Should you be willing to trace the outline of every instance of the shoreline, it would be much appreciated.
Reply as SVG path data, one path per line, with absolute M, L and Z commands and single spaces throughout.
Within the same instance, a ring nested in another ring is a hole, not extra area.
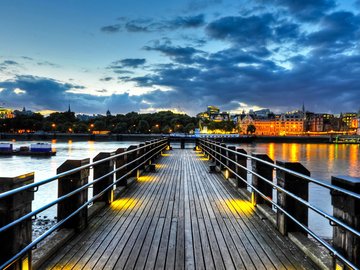
M 97 141 L 101 142 L 110 141 L 145 141 L 159 138 L 164 136 L 168 137 L 170 135 L 158 134 L 105 134 L 107 135 L 99 134 L 79 134 L 57 133 L 47 133 L 35 134 L 37 133 L 23 134 L 0 133 L 0 141 L 47 141 L 51 142 L 53 140 L 62 141 L 66 141 L 70 140 L 75 141 Z M 226 137 L 216 139 L 219 141 L 224 142 L 247 143 L 328 143 L 326 144 L 332 143 L 334 137 L 330 135 L 314 136 L 248 136 L 244 135 L 244 136 L 233 138 Z M 185 141 L 194 142 L 196 139 L 189 137 L 184 137 Z M 170 137 L 172 141 L 179 141 L 183 138 L 177 137 Z

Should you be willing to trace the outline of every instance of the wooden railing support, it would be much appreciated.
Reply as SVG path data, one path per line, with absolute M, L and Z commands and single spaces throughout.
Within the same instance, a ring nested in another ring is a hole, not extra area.
M 236 157 L 236 162 L 246 168 L 247 166 L 247 159 L 246 157 L 239 154 L 237 154 Z M 239 166 L 236 166 L 236 172 L 240 177 L 246 181 L 247 179 L 247 171 Z M 238 177 L 236 177 L 237 179 L 237 187 L 240 188 L 247 188 L 247 184 Z M 243 149 L 238 148 L 235 150 L 239 153 L 243 154 L 247 154 L 247 152 Z
M 121 167 L 125 165 L 127 162 L 127 158 L 126 154 L 125 154 L 116 158 L 115 163 L 115 167 L 116 169 Z M 127 168 L 126 167 L 116 172 L 116 181 L 122 177 L 127 172 Z M 127 184 L 127 178 L 123 179 L 115 186 L 117 187 L 122 186 L 126 186 Z M 126 151 L 126 148 L 118 148 L 115 152 L 116 155 L 123 153 Z
M 309 187 L 309 183 L 305 180 L 291 174 L 287 173 L 280 169 L 277 169 L 276 174 L 277 180 L 277 184 L 281 187 L 308 202 Z M 277 203 L 286 211 L 298 220 L 298 221 L 306 226 L 308 225 L 308 207 L 295 199 L 291 197 L 280 191 L 277 191 Z M 297 224 L 290 219 L 281 211 L 277 211 L 277 228 L 283 235 L 287 235 L 288 232 L 299 232 L 303 233 L 307 235 Z M 289 162 L 276 160 L 276 164 L 287 169 L 303 174 L 310 177 L 310 171 L 305 168 L 301 163 L 297 162 Z
M 102 176 L 114 170 L 114 159 L 113 159 L 106 161 L 94 166 L 93 168 L 94 170 L 94 179 L 100 178 Z M 106 177 L 102 179 L 98 182 L 93 185 L 93 196 L 95 196 L 101 192 L 107 187 L 112 184 L 113 184 L 114 180 L 114 174 L 111 175 Z M 113 188 L 111 188 L 102 195 L 97 199 L 94 201 L 99 202 L 104 202 L 108 204 L 111 204 L 113 200 Z M 107 158 L 111 157 L 115 155 L 115 152 L 101 152 L 96 156 L 94 157 L 93 162 L 94 162 Z
M 137 154 L 138 151 L 134 151 L 128 154 L 127 155 L 127 161 L 128 163 L 131 162 L 136 159 L 138 155 Z M 131 171 L 133 169 L 137 166 L 137 162 L 135 162 L 133 163 L 128 165 L 127 168 L 127 172 Z M 133 150 L 139 147 L 136 145 L 131 145 L 125 150 L 128 151 Z M 137 173 L 138 172 L 134 171 L 128 176 L 131 177 L 136 177 Z
M 229 159 L 226 160 L 226 164 L 229 169 L 227 175 L 228 178 L 234 178 L 234 173 L 232 173 L 236 171 L 236 164 L 234 163 L 236 160 L 235 153 L 231 152 L 234 151 L 235 151 L 236 147 L 234 146 L 229 146 L 226 148 L 230 149 L 226 151 L 226 155 Z
M 273 167 L 271 166 L 255 160 L 252 160 L 252 171 L 269 180 L 270 181 L 274 180 L 273 179 Z M 252 185 L 256 188 L 267 197 L 272 200 L 273 195 L 272 194 L 272 190 L 273 192 L 272 186 L 261 179 L 255 175 L 252 175 Z M 256 192 L 253 195 L 253 203 L 256 204 L 264 204 L 271 205 Z M 275 163 L 274 162 L 269 156 L 265 154 L 261 154 L 253 153 L 252 156 L 263 160 L 271 163 Z
M 0 234 L 0 264 L 4 263 L 26 246 L 32 241 L 32 223 L 31 219 L 27 219 L 19 224 L 1 233 Z M 33 190 L 26 190 L 15 194 L 1 200 L 0 201 L 0 228 L 19 218 L 31 212 L 32 210 L 32 201 L 34 198 L 34 194 Z M 34 182 L 34 173 L 30 173 L 14 177 L 0 177 L 0 193 L 1 193 L 30 184 Z M 31 269 L 31 252 L 29 252 L 7 268 L 12 270 Z
M 58 197 L 65 195 L 79 188 L 88 183 L 89 171 L 89 167 L 80 171 L 67 176 L 63 177 L 58 180 Z M 59 221 L 66 218 L 88 201 L 88 193 L 87 189 L 86 189 L 62 201 L 58 204 L 57 215 Z M 88 211 L 87 206 L 77 214 L 69 220 L 63 224 L 63 228 L 74 228 L 79 231 L 83 230 L 87 226 L 88 220 Z M 57 174 L 59 174 L 70 170 L 76 168 L 89 164 L 90 158 L 80 160 L 68 160 L 63 163 L 57 170 Z
M 339 219 L 349 226 L 360 232 L 360 201 L 350 196 L 337 191 L 331 192 L 332 196 L 333 214 L 335 218 Z M 360 268 L 360 238 L 339 226 L 335 226 L 333 232 L 333 246 L 349 260 L 353 262 L 356 266 Z M 360 194 L 360 178 L 345 176 L 332 176 L 331 184 L 339 187 Z M 335 266 L 341 262 L 334 261 Z

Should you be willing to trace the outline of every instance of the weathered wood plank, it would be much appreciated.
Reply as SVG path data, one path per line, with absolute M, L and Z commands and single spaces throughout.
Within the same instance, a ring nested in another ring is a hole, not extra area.
M 306 260 L 300 251 L 291 244 L 258 216 L 255 211 L 250 211 L 248 204 L 242 203 L 243 199 L 220 175 L 208 173 L 208 163 L 199 152 L 188 150 L 172 150 L 170 154 L 160 158 L 157 173 L 151 173 L 128 189 L 121 199 L 114 202 L 97 217 L 90 221 L 88 228 L 75 237 L 72 242 L 50 259 L 44 269 L 208 269 L 312 269 L 313 265 Z

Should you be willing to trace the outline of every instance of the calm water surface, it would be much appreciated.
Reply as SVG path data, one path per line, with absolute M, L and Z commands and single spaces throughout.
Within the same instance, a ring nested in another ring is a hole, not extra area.
M 284 144 L 267 143 L 269 144 L 252 144 L 240 145 L 249 153 L 254 152 L 267 154 L 274 160 L 285 160 L 293 162 L 300 162 L 311 172 L 311 176 L 320 180 L 326 181 L 330 181 L 332 175 L 347 175 L 355 177 L 360 177 L 359 156 L 360 152 L 359 145 L 312 144 L 282 143 Z M 34 171 L 35 173 L 35 181 L 39 181 L 56 174 L 56 169 L 67 159 L 75 159 L 92 158 L 102 151 L 105 152 L 113 151 L 121 147 L 127 147 L 132 144 L 139 144 L 139 142 L 70 142 L 53 142 L 53 147 L 56 148 L 57 155 L 49 158 L 29 157 L 14 156 L 10 157 L 0 157 L 0 176 L 15 176 Z M 332 215 L 329 190 L 310 184 L 310 202 Z M 57 197 L 57 182 L 53 182 L 39 189 L 35 196 L 33 210 L 53 200 Z M 330 237 L 332 233 L 332 229 L 327 220 L 320 217 L 315 213 L 310 213 L 309 224 L 312 230 L 324 237 Z M 56 210 L 54 209 L 50 209 L 42 215 L 55 216 Z M 15 142 L 13 146 L 28 145 L 32 142 Z

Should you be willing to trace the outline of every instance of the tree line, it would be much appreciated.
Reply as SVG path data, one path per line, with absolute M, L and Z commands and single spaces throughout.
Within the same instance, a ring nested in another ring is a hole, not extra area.
M 187 133 L 193 132 L 198 122 L 197 117 L 191 117 L 185 114 L 179 114 L 168 111 L 161 111 L 161 112 L 142 114 L 131 112 L 126 114 L 122 114 L 92 117 L 85 120 L 76 117 L 74 112 L 55 112 L 46 117 L 38 113 L 27 114 L 19 113 L 14 118 L 8 119 L 0 119 L 0 132 L 37 132 L 42 131 L 46 132 L 89 133 L 96 131 L 109 131 L 112 133 L 166 133 L 176 132 Z

